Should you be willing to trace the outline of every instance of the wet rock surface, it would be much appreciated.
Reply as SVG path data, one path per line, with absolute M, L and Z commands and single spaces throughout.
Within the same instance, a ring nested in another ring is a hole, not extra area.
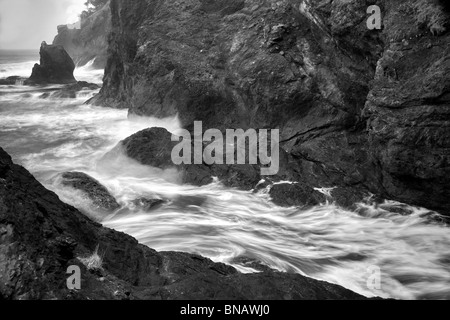
M 158 198 L 140 198 L 133 201 L 132 202 L 134 206 L 145 211 L 149 211 L 157 208 L 166 203 L 166 201 L 162 199 Z
M 260 181 L 260 177 L 257 166 L 234 166 L 220 165 L 194 164 L 194 159 L 192 154 L 191 165 L 187 164 L 175 165 L 172 158 L 172 154 L 173 148 L 180 142 L 176 141 L 172 141 L 172 134 L 163 128 L 150 128 L 145 130 L 141 131 L 126 139 L 121 143 L 124 148 L 126 155 L 142 164 L 162 169 L 176 168 L 180 174 L 182 183 L 200 186 L 206 185 L 213 182 L 213 177 L 219 177 L 224 184 L 231 187 L 235 186 L 250 190 Z M 194 150 L 194 145 L 191 149 Z
M 377 165 L 378 178 L 387 195 L 400 201 L 423 206 L 450 215 L 450 182 L 450 79 L 449 75 L 450 69 L 450 36 L 449 31 L 432 37 L 430 31 L 414 27 L 414 16 L 404 15 L 402 22 L 387 18 L 385 35 L 386 41 L 384 54 L 378 62 L 374 79 L 364 111 L 364 116 L 368 118 L 368 133 L 371 153 Z M 404 3 L 388 3 L 386 8 L 393 11 L 408 9 Z M 405 28 L 409 24 L 413 28 Z
M 282 206 L 297 206 L 306 208 L 328 202 L 334 202 L 346 208 L 352 208 L 356 202 L 361 201 L 369 195 L 365 190 L 349 187 L 329 188 L 333 191 L 327 196 L 316 190 L 320 184 L 316 187 L 304 182 L 298 172 L 299 169 L 292 156 L 280 148 L 280 169 L 277 175 L 271 176 L 261 176 L 261 165 L 233 165 L 219 164 L 207 165 L 206 163 L 194 164 L 193 156 L 190 164 L 175 165 L 172 158 L 172 150 L 178 143 L 178 136 L 172 142 L 172 134 L 162 128 L 150 128 L 139 132 L 124 140 L 121 144 L 126 155 L 142 164 L 161 169 L 169 169 L 174 168 L 178 170 L 180 177 L 179 182 L 199 186 L 209 185 L 217 177 L 224 186 L 246 190 L 252 190 L 257 191 L 269 187 L 272 201 L 276 204 Z M 208 144 L 204 143 L 202 151 Z M 194 150 L 194 144 L 191 149 Z
M 73 84 L 67 85 L 62 88 L 57 90 L 52 94 L 51 95 L 52 98 L 67 99 L 72 99 L 76 98 L 78 93 L 83 90 L 96 90 L 100 88 L 97 84 L 90 83 L 83 81 L 77 81 L 79 82 Z M 48 97 L 44 97 L 42 98 L 46 98 Z
M 278 205 L 285 206 L 314 206 L 326 203 L 326 197 L 321 193 L 305 185 L 302 185 L 298 183 L 281 183 L 273 186 L 270 191 L 270 195 L 274 203 Z
M 121 143 L 124 148 L 126 154 L 130 157 L 145 165 L 163 169 L 165 169 L 173 166 L 172 155 L 172 150 L 176 143 L 171 141 L 173 135 L 164 128 L 150 128 L 137 133 L 126 139 Z
M 241 274 L 231 267 L 196 255 L 172 252 L 157 252 L 140 244 L 128 235 L 105 228 L 89 219 L 74 208 L 61 202 L 56 194 L 47 190 L 22 167 L 14 164 L 8 154 L 0 147 L 0 299 L 113 299 L 117 300 L 130 299 L 295 299 L 361 299 L 364 298 L 342 287 L 296 275 L 267 271 L 257 274 Z M 67 268 L 73 264 L 81 267 L 81 290 L 71 291 L 66 287 Z M 97 249 L 103 257 L 102 273 L 89 272 L 79 259 L 90 256 Z
M 69 187 L 82 191 L 92 202 L 96 208 L 108 211 L 113 211 L 121 207 L 120 206 L 115 199 L 108 190 L 95 179 L 84 173 L 78 172 L 66 172 L 61 175 L 63 185 Z
M 386 198 L 430 208 L 446 215 L 450 214 L 448 198 L 449 175 L 448 100 L 449 32 L 420 21 L 421 12 L 414 6 L 415 0 L 400 2 L 359 0 L 318 2 L 307 0 L 259 1 L 205 1 L 165 2 L 157 6 L 154 1 L 136 1 L 112 0 L 112 33 L 104 87 L 93 102 L 110 107 L 129 108 L 131 114 L 161 117 L 179 115 L 183 127 L 191 129 L 194 121 L 202 121 L 205 129 L 280 128 L 282 148 L 286 153 L 290 181 L 303 183 L 312 188 L 337 188 L 339 202 L 349 203 L 359 201 L 371 193 Z M 368 5 L 379 4 L 383 13 L 383 30 L 369 30 L 366 26 Z M 434 1 L 443 15 L 449 16 L 443 1 Z

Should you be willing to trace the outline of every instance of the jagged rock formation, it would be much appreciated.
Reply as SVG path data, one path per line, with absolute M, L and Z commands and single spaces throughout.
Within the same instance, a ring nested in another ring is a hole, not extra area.
M 112 25 L 113 24 L 104 86 L 95 103 L 129 109 L 131 114 L 163 117 L 178 114 L 185 128 L 191 128 L 194 120 L 203 121 L 203 128 L 280 128 L 293 181 L 306 183 L 311 187 L 335 187 L 332 195 L 350 203 L 359 200 L 370 192 L 380 196 L 430 208 L 450 215 L 450 205 L 448 201 L 450 172 L 449 99 L 449 35 L 444 26 L 433 25 L 423 3 L 419 6 L 417 0 L 399 1 L 372 0 L 324 1 L 302 0 L 234 0 L 230 1 L 206 0 L 170 1 L 164 2 L 111 0 Z M 383 15 L 383 30 L 369 30 L 366 25 L 368 5 L 379 4 Z M 448 16 L 446 4 L 439 0 L 426 0 L 425 5 L 433 6 L 434 13 L 439 12 L 441 21 Z M 294 189 L 285 192 L 295 193 Z
M 108 36 L 111 29 L 111 13 L 108 2 L 104 7 L 86 19 L 82 20 L 80 29 L 70 29 L 65 25 L 58 26 L 58 33 L 53 42 L 54 45 L 59 45 L 63 46 L 78 66 L 83 66 L 94 59 L 93 68 L 102 69 L 106 66 L 108 42 Z
M 293 274 L 285 274 L 268 270 L 258 274 L 241 274 L 233 268 L 196 255 L 171 252 L 157 252 L 140 244 L 130 236 L 105 228 L 89 219 L 74 208 L 61 202 L 56 194 L 47 190 L 22 167 L 14 164 L 8 154 L 0 147 L 0 299 L 202 299 L 361 299 L 364 298 L 348 290 L 338 286 Z M 67 268 L 75 264 L 81 268 L 81 290 L 72 291 L 67 288 Z M 103 264 L 90 272 L 79 259 L 90 256 L 96 249 L 103 258 Z
M 73 61 L 62 46 L 48 45 L 44 42 L 43 42 L 40 49 L 40 64 L 35 64 L 30 78 L 24 84 L 65 84 L 76 83 L 73 73 L 75 69 L 75 65 Z
M 235 165 L 217 164 L 209 165 L 203 162 L 202 164 L 194 164 L 194 155 L 191 156 L 191 164 L 174 165 L 172 158 L 172 151 L 178 142 L 172 141 L 172 134 L 165 129 L 161 128 L 150 128 L 139 132 L 124 140 L 119 145 L 124 151 L 127 156 L 143 164 L 161 169 L 174 169 L 178 170 L 180 176 L 179 181 L 182 183 L 200 186 L 206 185 L 212 183 L 214 177 L 219 178 L 223 184 L 229 187 L 238 187 L 242 189 L 249 190 L 266 187 L 270 182 L 292 180 L 294 175 L 287 160 L 287 155 L 282 152 L 279 172 L 276 176 L 264 178 L 268 181 L 261 183 L 261 165 Z M 326 197 L 307 185 L 300 182 L 294 185 L 286 184 L 276 185 L 272 187 L 271 194 L 273 201 L 278 204 L 283 205 L 311 206 L 326 202 Z M 346 202 L 341 199 L 337 199 L 341 204 L 346 205 Z M 207 144 L 205 143 L 202 149 L 202 153 Z M 192 151 L 196 147 L 192 144 Z

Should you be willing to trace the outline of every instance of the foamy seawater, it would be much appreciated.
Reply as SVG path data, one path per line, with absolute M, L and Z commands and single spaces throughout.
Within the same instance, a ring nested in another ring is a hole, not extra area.
M 201 188 L 177 184 L 178 172 L 146 167 L 126 157 L 117 144 L 122 140 L 143 129 L 156 126 L 165 128 L 175 133 L 181 128 L 178 119 L 128 118 L 126 110 L 103 108 L 82 104 L 97 91 L 86 91 L 78 94 L 77 99 L 41 99 L 42 89 L 23 86 L 0 86 L 0 145 L 13 156 L 14 160 L 26 167 L 48 188 L 57 193 L 62 200 L 75 206 L 104 225 L 134 236 L 142 243 L 157 250 L 169 250 L 196 253 L 234 266 L 242 272 L 259 272 L 245 261 L 258 261 L 277 270 L 297 273 L 339 284 L 367 296 L 378 296 L 405 299 L 450 299 L 450 233 L 447 226 L 429 218 L 434 214 L 428 210 L 389 201 L 382 205 L 360 204 L 357 212 L 348 211 L 329 203 L 306 210 L 279 207 L 271 203 L 266 190 L 259 193 L 245 192 L 224 187 L 218 182 Z M 95 210 L 83 194 L 61 186 L 58 176 L 65 171 L 82 171 L 99 180 L 119 201 L 121 208 L 114 213 L 106 215 Z M 143 210 L 133 204 L 136 199 L 154 197 L 165 199 L 166 203 L 150 211 Z M 89 66 L 77 69 L 75 73 L 78 79 L 101 79 L 102 73 Z M 374 269 L 380 271 L 381 290 L 370 285 Z M 28 61 L 20 66 L 0 65 L 0 71 L 15 67 L 19 70 L 28 68 Z M 399 209 L 410 211 L 409 215 L 398 215 Z

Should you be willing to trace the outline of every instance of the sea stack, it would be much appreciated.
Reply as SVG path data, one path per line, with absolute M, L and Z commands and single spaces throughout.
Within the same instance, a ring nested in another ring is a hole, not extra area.
M 48 45 L 45 41 L 41 43 L 40 54 L 40 64 L 35 64 L 30 78 L 26 82 L 26 84 L 66 84 L 75 83 L 76 80 L 73 74 L 75 69 L 75 65 L 72 59 L 62 46 L 52 45 Z

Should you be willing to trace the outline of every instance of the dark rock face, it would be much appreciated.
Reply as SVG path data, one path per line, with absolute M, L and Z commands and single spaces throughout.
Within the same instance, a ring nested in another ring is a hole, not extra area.
M 362 56 L 353 70 L 346 70 L 345 65 L 352 65 L 353 55 L 347 56 L 343 53 L 325 55 L 336 49 L 332 37 L 326 31 L 311 23 L 299 9 L 301 1 L 280 1 L 272 8 L 272 1 L 229 1 L 225 4 L 221 1 L 190 1 L 190 6 L 181 6 L 175 2 L 164 3 L 156 9 L 152 2 L 138 1 L 131 4 L 124 1 L 114 0 L 111 5 L 113 16 L 113 36 L 111 44 L 112 49 L 102 97 L 107 100 L 113 98 L 116 106 L 129 108 L 132 114 L 168 116 L 178 112 L 185 127 L 191 126 L 193 120 L 202 120 L 207 128 L 262 127 L 284 125 L 296 126 L 284 135 L 289 138 L 296 127 L 304 126 L 304 130 L 308 131 L 312 124 L 306 123 L 306 116 L 322 118 L 322 127 L 354 125 L 355 120 L 347 114 L 355 110 L 357 102 L 362 109 L 368 90 L 368 82 L 372 79 L 376 58 L 369 62 Z M 371 39 L 367 39 L 362 45 L 373 46 Z M 134 31 L 145 25 L 143 32 Z M 349 76 L 357 73 L 359 77 Z M 329 96 L 321 98 L 322 93 Z
M 450 208 L 447 200 L 449 181 L 448 60 L 449 33 L 418 22 L 420 13 L 414 7 L 415 0 L 401 2 L 358 0 L 324 2 L 304 0 L 262 1 L 206 1 L 168 2 L 112 0 L 111 7 L 113 29 L 104 86 L 94 103 L 121 108 L 129 108 L 131 114 L 163 117 L 178 114 L 184 127 L 189 129 L 195 121 L 203 121 L 204 128 L 230 129 L 235 128 L 279 128 L 292 181 L 305 183 L 311 188 L 334 188 L 340 198 L 348 202 L 361 200 L 368 192 L 387 198 L 427 207 L 445 214 L 450 214 Z M 383 30 L 369 30 L 366 25 L 368 5 L 379 4 L 383 13 Z
M 98 209 L 109 211 L 113 211 L 121 207 L 120 206 L 115 199 L 106 188 L 93 178 L 84 173 L 78 172 L 67 172 L 62 174 L 62 185 L 70 187 L 79 190 L 83 191 Z
M 172 3 L 165 3 L 157 8 L 143 1 L 132 2 L 113 1 L 111 5 L 114 31 L 110 45 L 111 53 L 106 71 L 105 84 L 96 102 L 111 106 L 130 108 L 130 113 L 157 116 L 171 116 L 178 113 L 185 127 L 190 128 L 194 120 L 202 121 L 205 128 L 281 128 L 286 169 L 282 170 L 288 181 L 305 181 L 310 187 L 339 187 L 346 191 L 350 185 L 366 192 L 376 184 L 367 150 L 360 150 L 359 146 L 368 140 L 360 128 L 365 128 L 359 117 L 369 90 L 368 82 L 372 79 L 378 57 L 352 48 L 356 35 L 346 35 L 337 43 L 326 26 L 314 24 L 299 8 L 302 1 L 281 1 L 272 7 L 272 2 L 266 1 L 231 2 L 209 1 L 208 5 L 195 1 L 185 7 Z M 358 36 L 359 46 L 374 49 L 375 54 L 381 52 L 381 43 L 378 36 L 365 30 Z M 342 7 L 347 12 L 364 10 L 358 19 L 365 17 L 364 3 L 352 8 Z M 249 190 L 261 179 L 256 173 L 249 183 L 244 183 Z M 258 171 L 250 168 L 240 172 L 252 175 Z M 220 170 L 226 180 L 228 167 Z M 134 31 L 141 27 L 146 31 L 138 33 Z M 361 167 L 354 168 L 358 160 Z
M 361 299 L 364 298 L 342 287 L 296 275 L 268 271 L 258 274 L 242 275 L 232 267 L 215 263 L 203 257 L 183 253 L 167 252 L 159 253 L 140 244 L 130 236 L 105 228 L 89 219 L 72 207 L 61 202 L 55 194 L 47 190 L 31 176 L 29 172 L 22 167 L 14 164 L 8 154 L 0 149 L 0 299 L 196 299 Z M 89 272 L 77 258 L 89 256 L 97 246 L 104 257 L 101 277 L 96 273 Z M 66 284 L 67 277 L 66 270 L 71 265 L 81 266 L 82 289 L 76 292 L 68 290 Z
M 171 140 L 172 136 L 165 128 L 150 128 L 137 133 L 121 142 L 123 148 L 126 155 L 142 164 L 162 169 L 176 168 L 180 174 L 180 181 L 185 184 L 203 186 L 213 182 L 213 177 L 217 177 L 225 186 L 248 190 L 259 190 L 270 186 L 270 195 L 274 203 L 281 206 L 292 206 L 309 207 L 321 204 L 327 201 L 334 201 L 345 207 L 350 207 L 367 196 L 363 190 L 357 190 L 350 188 L 335 188 L 331 190 L 328 198 L 323 194 L 307 184 L 302 182 L 290 183 L 283 183 L 283 181 L 301 181 L 301 177 L 294 171 L 295 167 L 292 163 L 293 159 L 281 150 L 280 165 L 280 170 L 278 174 L 273 176 L 260 176 L 261 165 L 218 165 L 196 164 L 188 165 L 184 164 L 174 165 L 171 155 L 173 149 L 177 143 Z
M 181 181 L 184 183 L 200 186 L 209 184 L 213 181 L 213 177 L 217 177 L 227 186 L 250 190 L 254 189 L 262 179 L 260 173 L 261 167 L 258 165 L 207 165 L 207 163 L 187 165 L 189 164 L 174 165 L 172 158 L 172 150 L 179 143 L 172 141 L 172 134 L 165 129 L 161 128 L 150 128 L 137 133 L 121 142 L 126 155 L 142 164 L 162 169 L 177 168 L 182 176 Z M 291 172 L 286 169 L 287 164 L 283 163 L 281 165 L 282 169 L 279 175 L 270 178 L 273 180 L 278 181 L 287 177 Z M 203 144 L 203 148 L 207 146 L 207 144 Z M 193 157 L 191 162 L 194 163 Z M 194 150 L 194 145 L 191 149 Z
M 302 185 L 298 183 L 290 184 L 284 183 L 282 184 L 277 184 L 272 187 L 270 191 L 270 195 L 274 203 L 278 205 L 285 206 L 313 206 L 318 205 L 326 202 L 326 197 L 322 194 L 306 185 Z
M 81 24 L 81 29 L 70 29 L 65 25 L 58 26 L 58 33 L 53 42 L 53 44 L 63 46 L 78 66 L 83 66 L 94 59 L 93 67 L 99 69 L 104 69 L 106 65 L 108 44 L 107 39 L 111 29 L 111 12 L 109 8 L 109 2 L 104 7 L 88 18 L 83 20 Z
M 431 37 L 427 32 L 416 27 L 406 28 L 406 25 L 414 25 L 413 16 L 402 16 L 403 25 L 395 19 L 388 19 L 385 34 L 390 41 L 386 43 L 383 57 L 379 60 L 371 90 L 363 113 L 368 119 L 368 132 L 371 152 L 377 164 L 378 179 L 389 197 L 405 202 L 417 204 L 440 211 L 450 216 L 450 79 L 449 75 L 450 69 L 450 36 L 448 32 L 439 36 Z M 394 12 L 401 7 L 401 3 L 389 3 L 386 8 Z
M 152 129 L 147 129 L 133 135 L 122 142 L 126 154 L 130 157 L 145 165 L 163 169 L 165 169 L 173 166 L 171 155 L 173 147 L 176 144 L 171 141 L 172 134 L 165 129 L 161 128 L 150 128 Z
M 44 42 L 43 42 L 40 49 L 40 64 L 35 64 L 30 78 L 26 82 L 26 84 L 62 84 L 75 83 L 76 81 L 73 75 L 73 71 L 75 70 L 75 64 L 71 58 L 64 49 L 64 48 L 60 46 L 48 45 Z

